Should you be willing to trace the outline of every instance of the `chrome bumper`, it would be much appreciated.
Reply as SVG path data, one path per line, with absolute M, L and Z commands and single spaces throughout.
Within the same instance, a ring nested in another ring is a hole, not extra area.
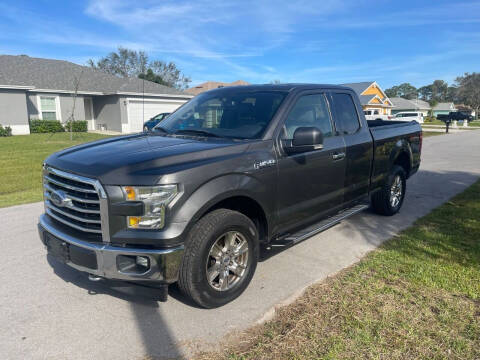
M 58 230 L 47 216 L 44 214 L 39 217 L 38 229 L 41 241 L 45 244 L 45 231 L 68 244 L 89 250 L 95 253 L 98 267 L 94 269 L 76 264 L 67 259 L 64 263 L 78 270 L 106 278 L 133 281 L 154 281 L 166 283 L 171 283 L 176 281 L 178 277 L 178 273 L 184 249 L 183 245 L 175 248 L 158 250 L 154 249 L 125 248 L 112 246 L 100 243 L 96 244 L 83 241 Z M 150 266 L 148 271 L 140 274 L 120 271 L 117 266 L 117 258 L 119 255 L 148 257 L 150 261 Z

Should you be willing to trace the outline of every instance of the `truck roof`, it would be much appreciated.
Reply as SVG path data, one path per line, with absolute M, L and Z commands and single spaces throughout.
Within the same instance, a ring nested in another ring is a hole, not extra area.
M 247 85 L 233 86 L 223 87 L 207 91 L 209 92 L 226 91 L 235 91 L 239 90 L 246 91 L 285 91 L 289 92 L 298 89 L 302 90 L 315 89 L 331 89 L 346 90 L 344 89 L 352 90 L 351 88 L 343 86 L 330 84 L 319 84 L 297 83 L 288 83 L 284 84 L 259 84 Z

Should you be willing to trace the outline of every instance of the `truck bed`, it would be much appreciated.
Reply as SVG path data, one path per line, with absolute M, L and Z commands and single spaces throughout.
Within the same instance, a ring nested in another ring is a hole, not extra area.
M 419 123 L 415 121 L 408 122 L 400 121 L 393 121 L 374 120 L 367 121 L 373 140 L 373 158 L 371 175 L 371 188 L 374 189 L 380 185 L 388 173 L 392 154 L 394 155 L 401 151 L 405 151 L 411 154 L 412 163 L 408 165 L 410 170 L 407 174 L 407 177 L 413 174 L 418 168 L 420 161 L 421 135 L 422 129 Z

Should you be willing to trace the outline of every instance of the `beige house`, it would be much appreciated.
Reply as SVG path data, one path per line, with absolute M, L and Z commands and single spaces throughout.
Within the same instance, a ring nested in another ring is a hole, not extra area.
M 193 95 L 197 95 L 203 92 L 214 89 L 223 87 L 232 86 L 249 85 L 251 84 L 247 82 L 242 80 L 238 80 L 230 83 L 222 82 L 209 81 L 198 85 L 189 89 L 185 90 L 185 93 Z

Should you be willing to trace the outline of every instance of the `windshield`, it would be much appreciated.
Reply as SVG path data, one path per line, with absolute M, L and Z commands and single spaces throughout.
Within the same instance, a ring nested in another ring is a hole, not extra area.
M 263 91 L 256 92 L 248 91 L 231 92 L 227 91 L 223 93 L 219 92 L 201 94 L 191 100 L 155 127 L 154 131 L 165 131 L 172 134 L 178 133 L 202 136 L 208 136 L 249 139 L 259 139 L 287 94 L 283 92 Z

